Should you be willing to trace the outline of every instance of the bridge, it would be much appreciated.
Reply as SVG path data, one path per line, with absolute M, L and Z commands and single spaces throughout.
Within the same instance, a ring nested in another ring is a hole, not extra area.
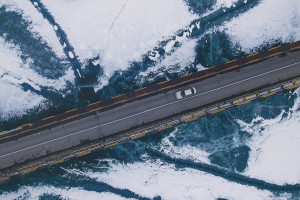
M 234 60 L 219 66 L 209 68 L 193 74 L 189 74 L 174 80 L 166 81 L 150 87 L 144 88 L 122 95 L 117 96 L 104 102 L 96 102 L 85 107 L 71 110 L 56 116 L 51 116 L 34 123 L 24 125 L 17 128 L 0 133 L 0 181 L 6 180 L 15 175 L 28 173 L 39 168 L 59 163 L 72 158 L 86 155 L 102 148 L 107 148 L 123 142 L 141 137 L 147 134 L 164 130 L 178 124 L 192 121 L 204 116 L 215 114 L 235 106 L 240 106 L 255 100 L 267 97 L 283 91 L 300 87 L 300 41 L 281 46 L 257 54 L 253 54 L 239 60 Z M 195 95 L 177 100 L 174 93 L 191 87 L 195 87 L 197 92 Z

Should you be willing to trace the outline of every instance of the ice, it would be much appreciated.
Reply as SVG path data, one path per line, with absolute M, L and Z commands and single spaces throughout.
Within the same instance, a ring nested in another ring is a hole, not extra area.
M 74 57 L 74 56 L 73 52 L 69 51 L 68 54 L 71 59 L 75 58 Z
M 108 160 L 110 166 L 107 172 L 102 172 L 80 171 L 76 169 L 67 171 L 81 176 L 85 176 L 108 184 L 114 187 L 122 189 L 128 189 L 144 197 L 153 198 L 160 195 L 162 199 L 170 200 L 183 199 L 197 199 L 214 200 L 218 198 L 222 198 L 234 200 L 247 199 L 251 200 L 254 199 L 259 200 L 276 199 L 271 192 L 265 190 L 261 190 L 251 187 L 228 181 L 224 179 L 195 169 L 185 168 L 176 168 L 174 165 L 163 162 L 158 159 L 151 159 L 145 155 L 143 162 L 138 162 L 127 164 L 123 164 L 114 160 L 112 161 Z
M 300 159 L 299 155 L 300 149 L 300 113 L 299 109 L 300 103 L 300 90 L 298 89 L 297 93 L 298 97 L 293 108 L 288 113 L 288 117 L 284 117 L 284 112 L 274 119 L 267 120 L 260 117 L 258 117 L 250 123 L 246 123 L 242 121 L 238 121 L 244 131 L 254 134 L 248 144 L 251 150 L 247 168 L 244 174 L 278 184 L 300 184 Z
M 129 199 L 127 198 L 123 198 L 118 195 L 107 192 L 98 193 L 98 192 L 91 191 L 85 190 L 81 188 L 76 187 L 72 188 L 66 187 L 62 188 L 58 188 L 51 186 L 23 186 L 18 190 L 14 192 L 6 192 L 0 196 L 1 199 L 4 200 L 18 199 L 39 200 L 44 195 L 49 195 L 58 196 L 63 199 L 74 200 L 80 200 L 84 199 L 91 200 L 105 200 L 109 199 L 120 200 Z
M 196 55 L 195 48 L 197 44 L 197 40 L 195 39 L 188 39 L 184 36 L 181 37 L 176 37 L 176 41 L 180 41 L 182 42 L 182 46 L 178 48 L 174 49 L 174 52 L 171 52 L 171 46 L 173 43 L 169 42 L 170 46 L 168 45 L 165 47 L 167 52 L 169 52 L 170 52 L 164 59 L 162 59 L 154 66 L 149 68 L 145 71 L 140 73 L 139 76 L 146 77 L 150 74 L 152 74 L 152 78 L 154 73 L 156 76 L 163 75 L 162 70 L 166 70 L 169 72 L 178 72 L 182 70 L 193 63 L 195 59 Z M 201 69 L 201 67 L 198 68 Z
M 57 32 L 58 28 L 57 25 L 55 25 L 53 26 L 54 30 L 56 30 Z
M 239 1 L 237 0 L 217 0 L 216 5 L 214 6 L 219 7 L 226 7 L 228 8 L 236 5 L 234 4 Z
M 197 22 L 196 25 L 197 29 L 200 29 L 200 22 Z
M 160 144 L 159 149 L 159 150 L 168 155 L 171 157 L 176 158 L 188 159 L 193 161 L 196 162 L 200 162 L 210 164 L 209 155 L 209 153 L 200 149 L 199 148 L 188 145 L 184 145 L 176 146 L 170 141 L 170 138 L 175 138 L 176 133 L 177 134 L 181 134 L 178 130 L 178 128 L 175 128 L 175 129 L 171 134 L 166 137 L 164 137 Z
M 29 91 L 23 91 L 20 87 L 13 85 L 7 84 L 2 81 L 0 81 L 0 83 L 1 93 L 6 94 L 10 94 L 8 95 L 0 95 L 0 121 L 4 118 L 6 118 L 18 115 L 19 116 L 24 115 L 27 109 L 31 109 L 42 104 L 45 99 L 44 98 Z
M 31 30 L 33 34 L 33 36 L 41 36 L 44 41 L 49 45 L 59 58 L 64 58 L 65 56 L 63 49 L 52 27 L 49 23 L 35 7 L 27 0 L 0 0 L 0 4 L 2 4 L 7 5 L 7 9 L 13 11 L 17 12 L 22 14 L 23 18 L 28 21 L 31 22 Z M 33 3 L 37 6 L 37 1 Z
M 283 42 L 288 42 L 296 40 L 300 40 L 300 0 L 289 0 L 285 1 L 279 0 L 262 0 L 260 4 L 249 11 L 241 15 L 226 23 L 223 28 L 224 28 L 227 34 L 229 34 L 233 43 L 241 45 L 243 51 L 248 52 L 264 44 L 268 43 L 272 43 L 276 40 L 279 40 Z
M 121 0 L 108 1 L 104 0 L 72 1 L 52 0 L 41 0 L 54 16 L 57 23 L 66 31 L 68 38 L 80 60 L 84 62 L 87 59 L 100 55 L 100 63 L 104 68 L 104 75 L 109 78 L 114 71 L 127 69 L 131 61 L 137 61 L 141 60 L 143 54 L 154 48 L 163 38 L 171 35 L 178 30 L 188 25 L 197 16 L 189 12 L 188 7 L 183 0 L 166 0 L 162 1 L 158 0 L 147 1 L 133 0 L 129 1 Z
M 16 115 L 21 116 L 19 115 L 25 114 L 26 110 L 31 109 L 38 106 L 42 106 L 44 101 L 47 99 L 30 91 L 24 91 L 21 86 L 21 84 L 26 83 L 36 90 L 40 91 L 42 87 L 47 87 L 53 91 L 59 91 L 65 89 L 67 81 L 73 83 L 74 77 L 73 71 L 71 69 L 67 71 L 65 75 L 61 77 L 57 80 L 48 79 L 41 76 L 29 67 L 31 61 L 29 58 L 24 64 L 20 57 L 21 54 L 18 47 L 4 41 L 4 39 L 0 38 L 0 82 L 0 86 L 2 95 L 0 95 L 0 107 L 1 119 L 11 116 Z

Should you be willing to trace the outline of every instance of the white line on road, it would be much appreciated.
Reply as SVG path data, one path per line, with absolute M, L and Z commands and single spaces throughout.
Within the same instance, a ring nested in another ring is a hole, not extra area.
M 264 75 L 290 67 L 295 65 L 300 64 L 300 62 L 296 62 L 296 63 L 291 64 L 283 67 L 260 74 L 246 79 L 217 88 L 212 90 L 197 94 L 188 98 L 186 98 L 181 100 L 177 100 L 173 102 L 168 103 L 154 108 L 149 109 L 139 113 L 132 115 L 116 120 L 97 126 L 83 130 L 67 135 L 54 139 L 35 145 L 29 147 L 13 152 L 3 155 L 0 156 L 0 158 L 4 157 L 17 153 L 39 146 L 55 141 L 74 135 L 90 130 L 103 126 L 120 121 L 126 119 L 145 113 L 153 110 L 161 108 L 166 106 L 193 98 L 222 89 L 247 81 Z

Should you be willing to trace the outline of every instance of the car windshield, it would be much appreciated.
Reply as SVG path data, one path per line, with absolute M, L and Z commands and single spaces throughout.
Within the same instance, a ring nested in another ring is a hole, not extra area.
M 195 91 L 194 88 L 191 89 L 193 95 L 194 93 L 195 95 Z
M 181 91 L 181 96 L 184 97 L 186 96 L 184 91 Z

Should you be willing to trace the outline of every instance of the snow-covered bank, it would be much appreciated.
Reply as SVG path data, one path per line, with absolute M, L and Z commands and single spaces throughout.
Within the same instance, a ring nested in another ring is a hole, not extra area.
M 274 43 L 276 40 L 284 42 L 288 42 L 298 40 L 300 40 L 300 1 L 296 0 L 262 0 L 256 7 L 226 23 L 223 27 L 227 34 L 229 34 L 232 40 L 232 42 L 241 46 L 242 50 L 248 53 L 252 50 L 266 44 L 270 43 Z
M 294 106 L 288 113 L 288 117 L 284 117 L 283 113 L 276 118 L 267 120 L 260 117 L 258 117 L 248 124 L 242 121 L 238 121 L 243 130 L 253 134 L 252 138 L 247 144 L 251 150 L 247 168 L 244 174 L 254 177 L 278 184 L 300 184 L 300 159 L 299 155 L 300 149 L 300 106 L 300 92 L 299 88 L 296 92 L 298 96 Z
M 263 190 L 259 190 L 254 187 L 250 187 L 231 182 L 219 177 L 196 170 L 187 168 L 181 169 L 177 169 L 174 165 L 163 162 L 157 159 L 155 160 L 146 157 L 144 162 L 136 162 L 132 164 L 123 164 L 116 161 L 109 161 L 110 167 L 108 171 L 103 173 L 97 172 L 85 172 L 75 169 L 66 171 L 82 176 L 86 176 L 108 184 L 114 187 L 122 189 L 129 189 L 129 190 L 146 197 L 153 198 L 156 196 L 160 196 L 164 199 L 199 199 L 214 200 L 218 198 L 222 198 L 234 200 L 240 200 L 255 199 L 259 200 L 276 199 L 271 192 Z
M 190 13 L 187 6 L 182 0 L 168 0 L 162 1 L 156 0 L 152 1 L 128 0 L 116 0 L 112 2 L 104 0 L 72 1 L 50 0 L 41 0 L 55 17 L 56 21 L 60 24 L 67 34 L 69 39 L 81 61 L 100 55 L 100 63 L 104 68 L 104 75 L 109 78 L 114 71 L 127 69 L 130 61 L 137 61 L 141 60 L 142 55 L 152 49 L 157 43 L 190 23 L 197 16 Z

